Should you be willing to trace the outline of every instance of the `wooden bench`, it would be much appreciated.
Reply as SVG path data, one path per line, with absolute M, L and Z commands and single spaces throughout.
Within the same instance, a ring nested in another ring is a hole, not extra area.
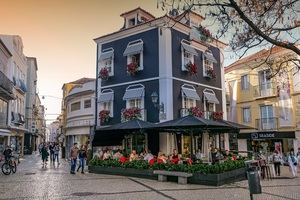
M 153 173 L 158 175 L 158 181 L 163 182 L 167 181 L 167 176 L 177 176 L 178 178 L 178 184 L 187 184 L 187 178 L 192 176 L 192 174 L 190 173 L 183 172 L 171 171 L 155 170 Z

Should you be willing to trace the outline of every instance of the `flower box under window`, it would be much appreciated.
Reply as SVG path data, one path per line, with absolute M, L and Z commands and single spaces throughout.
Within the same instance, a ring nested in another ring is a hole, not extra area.
M 131 107 L 133 108 L 128 108 L 124 109 L 121 111 L 121 115 L 122 119 L 126 121 L 136 119 L 140 119 L 142 116 L 141 109 L 136 107 Z
M 102 125 L 108 123 L 111 118 L 110 115 L 110 111 L 108 110 L 101 110 L 99 113 L 100 124 Z

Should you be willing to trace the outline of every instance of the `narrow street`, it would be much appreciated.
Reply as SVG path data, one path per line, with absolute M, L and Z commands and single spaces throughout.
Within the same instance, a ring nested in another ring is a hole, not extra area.
M 177 183 L 169 182 L 161 183 L 154 180 L 105 175 L 91 174 L 87 173 L 73 175 L 69 174 L 69 166 L 67 162 L 63 161 L 59 167 L 48 165 L 47 169 L 42 169 L 39 155 L 26 156 L 21 160 L 21 164 L 19 164 L 17 173 L 7 176 L 0 174 L 0 199 L 9 199 L 13 200 L 22 199 L 111 199 L 125 199 L 129 200 L 134 199 L 204 199 L 235 199 L 237 200 L 250 199 L 246 181 L 244 181 L 220 187 L 213 187 L 197 185 L 178 185 Z M 286 166 L 283 171 L 283 178 L 270 181 L 262 181 L 263 189 L 263 194 L 254 196 L 254 199 L 269 199 L 276 200 L 283 199 L 296 200 L 300 199 L 300 182 L 299 178 L 295 179 L 291 179 L 287 177 L 289 172 Z

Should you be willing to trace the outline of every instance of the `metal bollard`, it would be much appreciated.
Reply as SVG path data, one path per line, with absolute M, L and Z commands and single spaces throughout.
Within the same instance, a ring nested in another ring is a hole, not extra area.
M 251 170 L 247 171 L 247 176 L 249 189 L 250 195 L 250 199 L 253 200 L 253 194 L 261 194 L 262 192 L 260 181 L 260 178 L 257 170 L 252 170 L 250 171 Z

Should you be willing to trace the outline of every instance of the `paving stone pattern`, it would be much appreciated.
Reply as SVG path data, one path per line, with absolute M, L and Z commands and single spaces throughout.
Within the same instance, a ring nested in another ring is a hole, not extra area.
M 246 200 L 250 199 L 247 187 L 247 181 L 243 181 L 219 187 L 215 187 L 187 184 L 189 185 L 179 185 L 174 182 L 160 182 L 153 180 L 116 176 L 92 174 L 87 173 L 83 174 L 79 173 L 75 175 L 69 174 L 69 164 L 64 160 L 60 166 L 47 165 L 49 166 L 43 170 L 39 154 L 24 157 L 18 166 L 18 170 L 16 174 L 5 176 L 0 171 L 0 199 L 11 200 L 21 200 L 25 199 L 44 200 L 52 199 L 59 200 L 63 200 L 67 199 L 74 200 L 80 199 L 85 200 L 94 200 L 110 199 L 115 200 L 119 199 L 134 200 L 176 200 L 203 200 L 227 199 L 230 200 Z M 254 195 L 254 199 L 261 200 L 277 200 L 281 199 L 296 200 L 300 200 L 300 178 L 291 179 L 288 167 L 284 167 L 282 175 L 283 178 L 269 181 L 261 181 L 263 188 L 263 194 Z

